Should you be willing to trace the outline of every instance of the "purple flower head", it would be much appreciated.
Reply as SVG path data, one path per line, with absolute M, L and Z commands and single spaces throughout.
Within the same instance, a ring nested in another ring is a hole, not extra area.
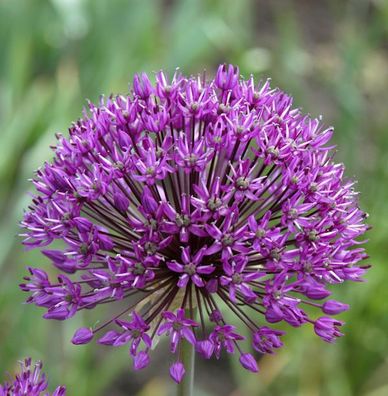
M 278 89 L 271 89 L 269 81 L 256 84 L 253 77 L 243 80 L 234 65 L 221 65 L 212 81 L 200 76 L 184 77 L 177 70 L 171 79 L 165 72 L 157 72 L 155 85 L 145 73 L 136 75 L 129 95 L 111 96 L 95 105 L 89 102 L 82 119 L 72 124 L 68 138 L 59 134 L 53 161 L 46 163 L 37 171 L 33 181 L 36 192 L 22 222 L 24 242 L 28 248 L 40 248 L 59 273 L 56 279 L 41 268 L 30 268 L 21 289 L 29 293 L 27 301 L 46 309 L 45 319 L 67 320 L 83 309 L 97 309 L 102 305 L 110 308 L 101 311 L 109 315 L 96 327 L 84 327 L 76 331 L 72 343 L 83 344 L 96 338 L 100 344 L 114 346 L 127 345 L 136 370 L 148 365 L 158 337 L 169 336 L 172 356 L 170 374 L 179 383 L 185 372 L 180 346 L 183 341 L 194 344 L 197 352 L 207 358 L 220 358 L 222 351 L 239 354 L 242 366 L 251 371 L 258 371 L 255 359 L 243 347 L 246 341 L 222 312 L 228 310 L 250 330 L 253 348 L 262 353 L 271 353 L 282 346 L 281 332 L 267 325 L 283 321 L 294 327 L 311 324 L 322 339 L 330 342 L 341 334 L 338 329 L 342 322 L 326 317 L 314 321 L 305 310 L 307 306 L 316 307 L 327 315 L 335 315 L 347 309 L 347 304 L 328 299 L 332 286 L 348 281 L 360 281 L 368 266 L 360 264 L 367 258 L 360 239 L 368 228 L 364 221 L 366 216 L 359 208 L 354 183 L 344 179 L 344 166 L 334 162 L 330 139 L 334 131 L 293 106 L 291 97 Z
M 26 395 L 31 396 L 50 396 L 50 394 L 47 390 L 48 384 L 45 374 L 41 374 L 42 364 L 39 360 L 32 366 L 31 358 L 27 358 L 20 363 L 21 368 L 19 373 L 12 379 L 10 381 L 0 385 L 0 396 L 22 396 Z M 54 396 L 66 396 L 66 388 L 63 386 L 58 386 L 51 395 Z

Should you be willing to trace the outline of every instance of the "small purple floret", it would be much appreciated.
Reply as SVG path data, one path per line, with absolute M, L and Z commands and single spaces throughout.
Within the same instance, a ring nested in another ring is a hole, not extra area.
M 253 347 L 259 352 L 266 354 L 270 354 L 274 353 L 274 349 L 280 348 L 283 344 L 281 340 L 280 341 L 280 336 L 284 335 L 284 332 L 282 331 L 269 328 L 270 327 L 263 326 L 256 331 L 253 335 Z
M 339 327 L 343 325 L 343 322 L 332 318 L 326 317 L 322 317 L 314 322 L 314 329 L 315 333 L 323 339 L 328 342 L 333 342 L 339 337 L 344 335 L 339 331 Z

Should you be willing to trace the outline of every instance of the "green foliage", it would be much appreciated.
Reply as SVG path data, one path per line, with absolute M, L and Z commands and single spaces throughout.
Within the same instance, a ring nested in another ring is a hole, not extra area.
M 152 365 L 149 372 L 133 375 L 125 348 L 114 350 L 93 345 L 77 347 L 70 343 L 73 330 L 99 318 L 92 312 L 62 324 L 39 319 L 43 311 L 22 304 L 25 296 L 17 289 L 27 265 L 40 265 L 44 260 L 38 252 L 24 252 L 17 234 L 23 208 L 28 206 L 30 185 L 27 181 L 41 162 L 50 158 L 49 145 L 55 143 L 54 132 L 65 133 L 71 121 L 79 117 L 86 98 L 96 101 L 101 93 L 126 92 L 128 82 L 135 72 L 144 70 L 150 72 L 163 68 L 172 72 L 178 65 L 185 74 L 207 70 L 211 75 L 220 61 L 238 63 L 243 75 L 253 72 L 259 78 L 271 76 L 274 84 L 295 95 L 297 105 L 313 115 L 323 114 L 326 123 L 335 125 L 339 159 L 347 164 L 347 175 L 359 179 L 360 203 L 370 215 L 369 252 L 373 266 L 365 283 L 334 288 L 334 294 L 353 306 L 344 316 L 347 336 L 334 345 L 325 345 L 312 334 L 311 328 L 291 329 L 285 340 L 288 345 L 276 356 L 267 356 L 261 360 L 261 373 L 256 376 L 242 371 L 235 360 L 224 366 L 225 373 L 206 382 L 198 378 L 197 395 L 211 396 L 219 393 L 209 382 L 224 382 L 223 376 L 231 375 L 230 388 L 235 387 L 235 395 L 344 395 L 382 396 L 388 393 L 387 371 L 388 343 L 387 287 L 388 189 L 388 114 L 386 107 L 388 96 L 388 2 L 384 0 L 320 1 L 210 0 L 206 1 L 98 0 L 2 0 L 0 4 L 0 352 L 0 380 L 6 370 L 12 371 L 16 360 L 28 355 L 44 360 L 51 384 L 66 383 L 70 395 L 168 395 L 172 392 L 163 356 Z M 197 363 L 200 372 L 203 361 Z

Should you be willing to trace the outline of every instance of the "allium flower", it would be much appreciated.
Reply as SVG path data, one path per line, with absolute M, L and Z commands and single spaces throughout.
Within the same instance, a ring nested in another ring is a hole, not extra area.
M 332 146 L 326 146 L 334 131 L 292 107 L 292 98 L 276 88 L 272 90 L 268 81 L 255 85 L 253 78 L 240 79 L 238 67 L 221 65 L 213 81 L 197 76 L 187 78 L 176 73 L 171 80 L 162 72 L 157 73 L 155 86 L 144 73 L 135 77 L 130 94 L 101 99 L 99 105 L 90 104 L 83 118 L 71 126 L 69 139 L 58 134 L 54 160 L 39 169 L 33 182 L 38 191 L 22 223 L 26 247 L 40 248 L 61 273 L 55 281 L 43 269 L 31 268 L 22 289 L 31 293 L 28 302 L 46 308 L 45 318 L 64 320 L 85 309 L 93 309 L 102 304 L 109 304 L 111 315 L 97 327 L 78 329 L 73 338 L 73 344 L 84 344 L 96 336 L 101 344 L 117 346 L 127 344 L 136 369 L 147 367 L 157 337 L 169 336 L 173 355 L 170 374 L 178 383 L 186 373 L 180 354 L 182 341 L 195 344 L 197 352 L 207 358 L 221 356 L 221 352 L 238 353 L 242 366 L 254 372 L 258 370 L 255 360 L 243 346 L 244 338 L 231 323 L 227 322 L 221 310 L 228 309 L 251 331 L 253 348 L 262 353 L 271 353 L 282 345 L 280 338 L 283 332 L 268 326 L 282 320 L 295 327 L 310 323 L 318 335 L 328 342 L 341 335 L 338 329 L 342 322 L 324 316 L 318 319 L 307 314 L 304 308 L 309 305 L 329 316 L 346 310 L 348 305 L 332 300 L 318 303 L 332 294 L 328 287 L 349 280 L 358 282 L 368 266 L 358 264 L 367 257 L 358 238 L 366 231 L 365 214 L 359 209 L 353 181 L 344 180 L 344 166 L 333 161 Z M 63 248 L 48 249 L 49 244 L 62 240 Z
M 27 358 L 22 362 L 20 362 L 21 372 L 15 375 L 15 378 L 9 382 L 5 382 L 2 386 L 0 383 L 0 396 L 48 396 L 51 394 L 47 391 L 48 383 L 45 374 L 41 374 L 42 364 L 39 360 L 32 368 L 31 362 L 31 358 Z M 54 396 L 66 396 L 66 390 L 64 386 L 58 386 L 51 395 Z

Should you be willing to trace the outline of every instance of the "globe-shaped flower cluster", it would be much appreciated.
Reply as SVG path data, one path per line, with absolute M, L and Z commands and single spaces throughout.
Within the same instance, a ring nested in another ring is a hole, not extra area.
M 33 366 L 31 358 L 26 358 L 24 361 L 20 362 L 20 372 L 15 375 L 15 377 L 1 385 L 0 386 L 0 396 L 50 396 L 50 392 L 47 392 L 48 382 L 46 376 L 42 372 L 42 362 L 38 361 Z M 58 386 L 51 395 L 54 396 L 66 396 L 66 388 L 63 386 Z
M 241 365 L 252 371 L 259 370 L 244 338 L 224 316 L 227 309 L 249 328 L 253 348 L 262 353 L 271 353 L 282 345 L 279 337 L 284 333 L 270 326 L 282 320 L 295 327 L 310 323 L 321 338 L 330 342 L 340 335 L 341 321 L 329 317 L 347 309 L 347 305 L 327 298 L 330 294 L 328 286 L 349 280 L 358 281 L 368 267 L 358 264 L 367 257 L 358 239 L 366 230 L 365 215 L 359 208 L 352 181 L 344 180 L 344 166 L 333 161 L 332 146 L 327 146 L 334 129 L 322 127 L 320 120 L 311 118 L 292 106 L 292 98 L 265 81 L 256 85 L 253 78 L 240 79 L 238 67 L 221 65 L 214 80 L 209 81 L 203 76 L 185 77 L 176 72 L 171 80 L 162 72 L 157 73 L 154 86 L 146 74 L 136 75 L 129 94 L 102 99 L 98 106 L 90 103 L 82 118 L 71 126 L 68 139 L 58 133 L 54 159 L 38 170 L 33 181 L 37 191 L 23 221 L 25 245 L 41 250 L 62 274 L 52 280 L 43 269 L 31 268 L 22 289 L 31 293 L 27 301 L 46 308 L 45 319 L 66 320 L 82 310 L 109 303 L 111 316 L 94 328 L 81 328 L 74 335 L 73 344 L 87 343 L 96 335 L 100 344 L 117 346 L 128 344 L 136 370 L 148 366 L 150 352 L 160 335 L 169 335 L 173 357 L 170 374 L 179 383 L 185 370 L 180 357 L 181 341 L 192 343 L 200 355 L 219 358 L 222 351 L 239 354 Z M 315 318 L 305 312 L 307 305 L 322 311 L 324 316 Z M 63 242 L 63 248 L 50 250 L 45 247 L 58 240 Z

